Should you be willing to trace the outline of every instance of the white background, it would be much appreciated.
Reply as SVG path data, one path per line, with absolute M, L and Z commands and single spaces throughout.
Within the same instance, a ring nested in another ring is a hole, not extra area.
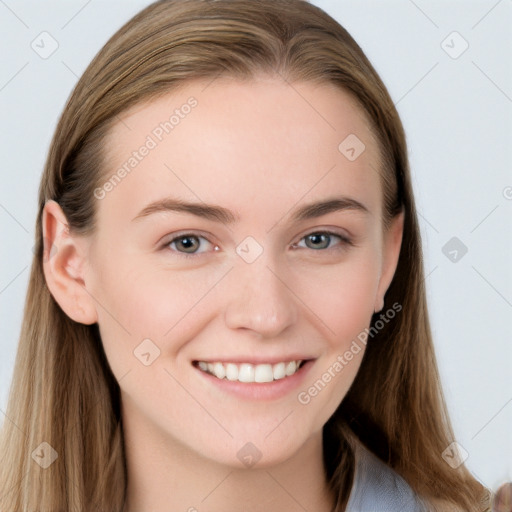
M 341 23 L 358 42 L 385 82 L 400 113 L 407 135 L 413 180 L 423 239 L 427 289 L 433 333 L 444 388 L 457 440 L 469 454 L 466 464 L 480 481 L 493 489 L 512 477 L 512 175 L 511 171 L 512 99 L 512 1 L 448 1 L 406 0 L 371 2 L 361 1 L 318 0 L 313 1 Z M 114 31 L 146 5 L 148 1 L 30 1 L 0 0 L 0 43 L 2 49 L 0 71 L 0 150 L 1 158 L 0 219 L 1 238 L 0 269 L 0 419 L 2 423 L 19 334 L 33 248 L 38 186 L 51 136 L 68 95 L 86 66 Z M 45 60 L 31 48 L 31 44 L 45 30 L 58 42 L 58 49 Z M 455 264 L 443 254 L 442 247 L 455 236 L 469 249 Z

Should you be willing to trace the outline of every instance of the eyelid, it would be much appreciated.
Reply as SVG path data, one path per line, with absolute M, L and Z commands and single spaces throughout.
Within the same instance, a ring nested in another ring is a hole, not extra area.
M 164 237 L 165 241 L 159 247 L 164 250 L 169 250 L 179 256 L 188 257 L 197 257 L 205 253 L 203 252 L 197 253 L 187 253 L 174 250 L 169 248 L 170 244 L 188 236 L 206 240 L 209 243 L 214 246 L 218 245 L 210 240 L 208 236 L 204 233 L 200 231 L 192 230 L 184 230 L 179 232 L 171 234 L 170 238 Z
M 307 237 L 314 234 L 333 236 L 338 237 L 342 242 L 337 246 L 330 247 L 326 249 L 314 251 L 319 252 L 326 251 L 330 249 L 334 250 L 335 249 L 340 246 L 348 245 L 351 246 L 355 246 L 353 239 L 348 235 L 332 228 L 321 228 L 310 231 L 303 235 L 299 238 L 299 242 L 300 242 Z M 295 247 L 298 244 L 291 244 Z
M 326 226 L 315 227 L 317 228 L 309 229 L 305 230 L 304 234 L 300 235 L 300 238 L 313 234 L 320 233 L 325 233 L 339 236 L 345 239 L 351 239 L 351 234 L 345 229 L 335 226 L 324 225 Z
M 335 236 L 340 238 L 341 243 L 335 246 L 317 250 L 308 248 L 304 249 L 309 249 L 314 252 L 325 252 L 329 250 L 335 250 L 344 245 L 352 246 L 356 245 L 352 237 L 334 228 L 317 228 L 308 231 L 300 236 L 297 243 L 292 244 L 292 247 L 296 247 L 298 243 L 307 237 L 314 234 L 325 234 L 329 236 Z M 202 255 L 206 254 L 206 252 L 187 253 L 169 249 L 170 244 L 188 236 L 202 238 L 212 245 L 216 246 L 218 245 L 211 241 L 203 232 L 194 230 L 184 230 L 173 234 L 172 233 L 171 238 L 165 237 L 166 241 L 161 244 L 161 249 L 167 249 L 181 257 L 189 258 L 192 257 L 199 257 Z

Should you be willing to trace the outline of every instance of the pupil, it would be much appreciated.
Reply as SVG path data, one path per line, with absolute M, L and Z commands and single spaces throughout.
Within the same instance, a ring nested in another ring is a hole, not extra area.
M 320 243 L 323 248 L 327 247 L 329 241 L 328 236 L 329 235 L 321 234 L 313 234 L 315 235 L 310 235 L 309 238 L 313 243 L 316 247 L 313 248 L 318 248 Z M 324 242 L 322 245 L 322 238 L 324 239 L 323 242 Z
M 193 252 L 195 243 L 195 238 L 191 237 L 185 237 L 180 240 L 180 242 L 188 252 Z

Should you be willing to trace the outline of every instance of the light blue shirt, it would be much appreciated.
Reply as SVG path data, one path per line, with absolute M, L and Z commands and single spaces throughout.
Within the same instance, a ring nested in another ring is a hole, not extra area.
M 423 501 L 414 493 L 404 479 L 367 449 L 359 444 L 355 454 L 356 464 L 354 480 L 346 512 L 428 512 L 427 508 Z

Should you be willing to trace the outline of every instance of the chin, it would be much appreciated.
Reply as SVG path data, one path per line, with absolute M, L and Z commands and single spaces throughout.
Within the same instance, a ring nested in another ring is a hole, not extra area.
M 274 440 L 270 441 L 270 439 L 275 433 L 270 434 L 269 438 L 265 440 L 265 435 L 257 434 L 252 437 L 253 441 L 248 440 L 246 441 L 231 441 L 228 447 L 208 453 L 202 452 L 203 457 L 205 455 L 213 461 L 237 470 L 244 469 L 267 469 L 283 463 L 290 459 L 300 451 L 304 445 L 304 442 L 298 439 L 293 439 L 285 432 L 280 436 L 276 436 Z M 244 437 L 244 439 L 250 439 L 250 437 Z

